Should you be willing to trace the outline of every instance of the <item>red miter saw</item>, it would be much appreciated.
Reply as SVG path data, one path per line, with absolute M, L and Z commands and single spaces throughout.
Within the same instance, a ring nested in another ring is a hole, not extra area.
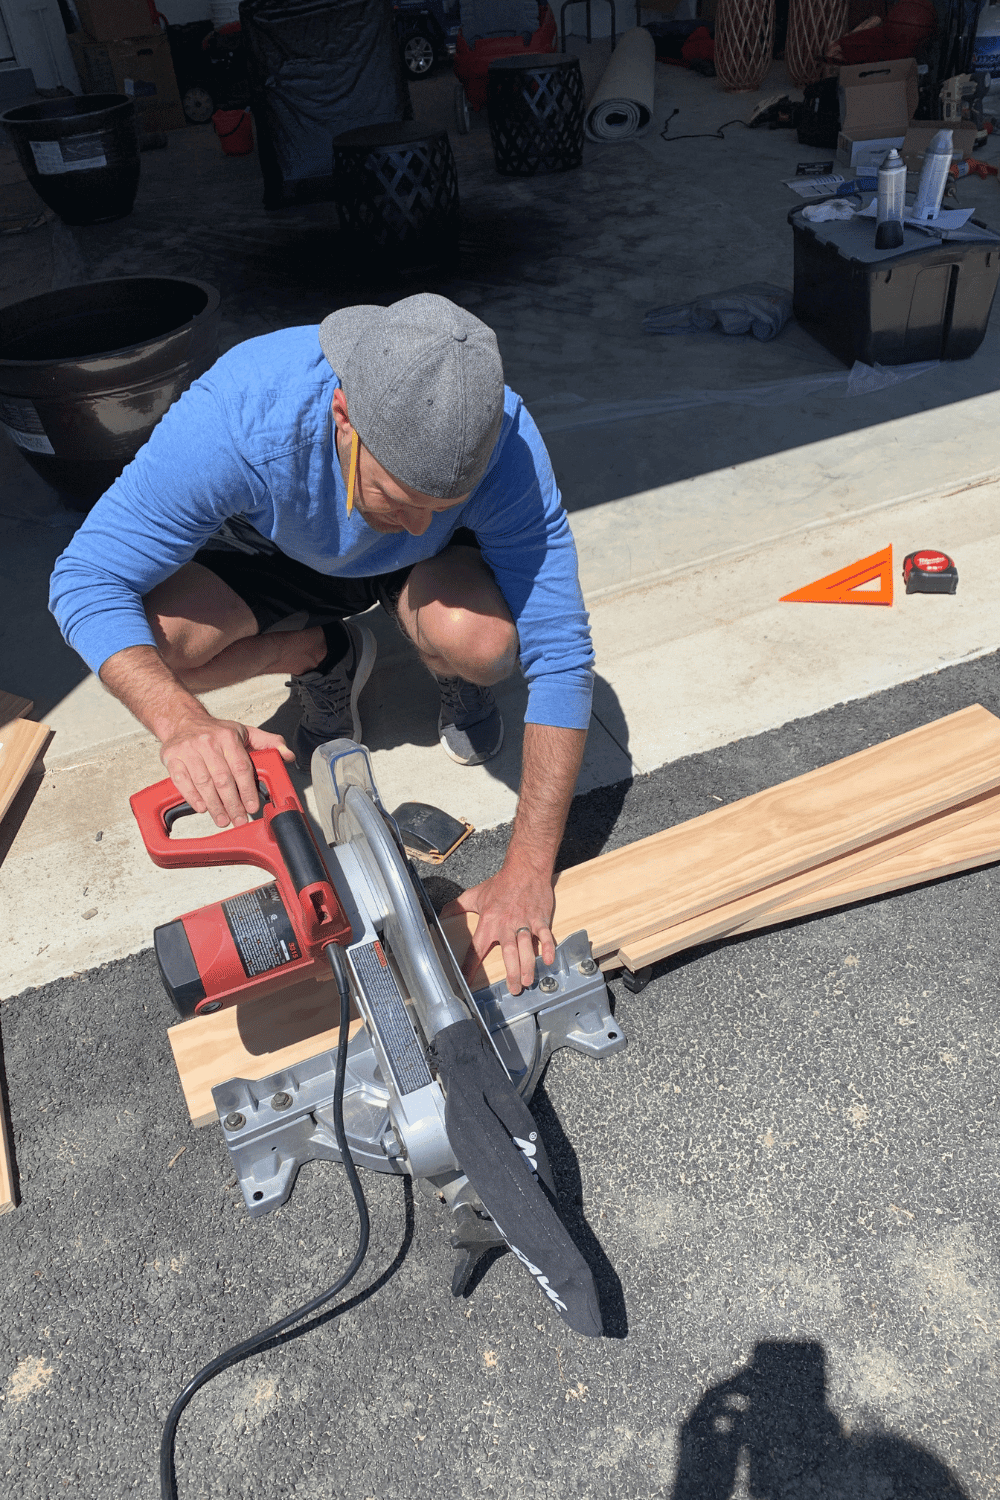
M 345 970 L 353 999 L 364 1022 L 347 1047 L 343 1110 L 349 1153 L 360 1166 L 423 1180 L 455 1213 L 453 1292 L 463 1294 L 482 1255 L 509 1246 L 568 1325 L 585 1335 L 603 1332 L 593 1276 L 559 1217 L 551 1167 L 528 1104 L 552 1051 L 565 1045 L 599 1058 L 623 1048 L 626 1040 L 608 1008 L 607 990 L 584 931 L 563 940 L 550 967 L 537 960 L 535 984 L 515 998 L 501 982 L 472 994 L 376 789 L 366 748 L 341 739 L 319 747 L 312 759 L 312 781 L 324 837 L 318 842 L 276 750 L 253 752 L 263 810 L 251 823 L 196 840 L 174 838 L 175 823 L 192 810 L 167 780 L 134 795 L 130 802 L 153 862 L 166 867 L 251 864 L 270 872 L 274 882 L 187 914 L 156 929 L 153 942 L 167 991 L 185 1018 L 279 990 L 304 977 L 329 978 L 330 963 Z M 260 1080 L 232 1079 L 212 1092 L 249 1213 L 256 1218 L 286 1201 L 300 1165 L 312 1159 L 342 1160 L 331 1119 L 337 1056 L 336 1048 Z

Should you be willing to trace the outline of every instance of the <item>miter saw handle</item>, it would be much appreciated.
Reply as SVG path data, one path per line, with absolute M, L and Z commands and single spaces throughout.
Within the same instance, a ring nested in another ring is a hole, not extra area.
M 193 813 L 194 809 L 180 795 L 173 781 L 167 778 L 131 796 L 130 803 L 146 848 L 153 862 L 164 868 L 175 868 L 230 864 L 262 864 L 259 855 L 267 846 L 261 839 L 260 821 L 221 830 L 206 838 L 180 839 L 172 835 L 173 826 L 180 819 Z M 256 773 L 265 821 L 270 808 L 272 818 L 275 812 L 289 806 L 301 812 L 300 805 L 279 753 L 270 749 L 249 752 Z
M 261 818 L 197 839 L 174 838 L 170 832 L 178 819 L 193 811 L 168 778 L 133 795 L 129 801 L 151 860 L 164 869 L 227 865 L 251 865 L 265 870 L 275 877 L 286 896 L 300 908 L 305 926 L 304 936 L 311 942 L 350 940 L 350 928 L 333 888 L 327 870 L 278 750 L 266 749 L 249 752 L 257 776 L 263 805 Z

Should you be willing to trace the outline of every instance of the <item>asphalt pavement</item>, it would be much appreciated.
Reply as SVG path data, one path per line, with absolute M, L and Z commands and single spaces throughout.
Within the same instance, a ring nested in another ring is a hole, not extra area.
M 583 1341 L 561 1324 L 511 1255 L 494 1263 L 466 1302 L 452 1299 L 448 1211 L 398 1179 L 364 1177 L 372 1218 L 372 1249 L 345 1309 L 221 1375 L 192 1401 L 177 1446 L 181 1500 L 356 1500 L 600 1496 L 602 1500 L 989 1500 L 1000 1495 L 1000 1315 L 997 985 L 998 866 L 666 960 L 639 995 L 611 984 L 628 1049 L 603 1062 L 557 1053 L 536 1098 L 536 1116 L 553 1158 L 566 1218 L 599 1280 L 607 1337 Z M 172 1016 L 149 951 L 3 1000 L 0 1024 L 21 1206 L 0 1221 L 0 1489 L 11 1500 L 155 1498 L 160 1425 L 180 1386 L 211 1356 L 319 1291 L 339 1275 L 356 1244 L 355 1216 L 341 1168 L 306 1167 L 286 1207 L 255 1224 L 248 1219 L 217 1128 L 190 1128 L 165 1037 Z M 566 864 L 645 835 L 977 701 L 1000 713 L 997 653 L 586 794 L 575 802 L 563 855 Z M 476 834 L 429 883 L 437 901 L 497 868 L 506 830 Z M 40 932 L 59 913 L 38 910 Z

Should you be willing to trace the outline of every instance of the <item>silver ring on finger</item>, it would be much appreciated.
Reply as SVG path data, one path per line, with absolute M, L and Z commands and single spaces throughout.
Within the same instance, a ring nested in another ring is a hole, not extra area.
M 516 936 L 524 932 L 526 932 L 530 934 L 532 930 L 530 926 L 522 926 L 515 929 L 515 936 Z

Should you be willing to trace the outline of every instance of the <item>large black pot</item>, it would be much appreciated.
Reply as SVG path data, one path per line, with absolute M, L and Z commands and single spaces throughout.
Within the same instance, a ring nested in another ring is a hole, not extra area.
M 129 214 L 134 204 L 140 173 L 140 150 L 134 98 L 117 94 L 97 94 L 56 99 L 10 109 L 0 119 L 12 140 L 25 175 L 44 203 L 55 211 L 66 224 L 81 226 L 114 220 Z
M 43 294 L 0 310 L 0 420 L 29 463 L 77 509 L 88 510 L 136 453 L 173 401 L 215 361 L 218 340 L 219 293 L 201 281 L 166 277 L 136 277 L 102 281 Z

